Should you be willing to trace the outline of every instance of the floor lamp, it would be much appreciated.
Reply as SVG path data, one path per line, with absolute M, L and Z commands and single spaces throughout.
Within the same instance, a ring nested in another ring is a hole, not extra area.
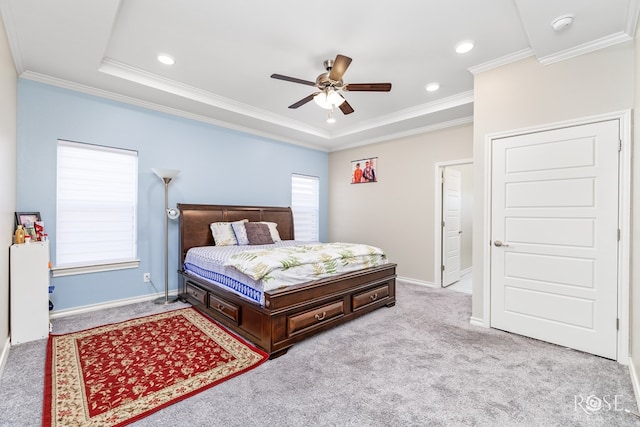
M 168 185 L 173 178 L 177 176 L 180 172 L 179 170 L 167 169 L 152 168 L 152 170 L 157 176 L 163 180 L 165 186 L 164 211 L 164 235 L 165 239 L 164 250 L 164 265 L 165 293 L 163 297 L 160 297 L 154 300 L 154 304 L 168 304 L 176 302 L 178 298 L 177 296 L 173 296 L 169 297 L 168 272 L 168 220 L 170 216 L 173 220 L 179 216 L 179 211 L 175 209 L 168 209 Z

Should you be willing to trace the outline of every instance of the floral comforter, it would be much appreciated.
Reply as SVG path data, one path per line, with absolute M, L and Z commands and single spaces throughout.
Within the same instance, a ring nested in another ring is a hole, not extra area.
M 273 289 L 304 282 L 324 278 L 343 273 L 384 264 L 388 262 L 386 255 L 382 250 L 376 247 L 362 244 L 344 243 L 318 243 L 295 246 L 251 250 L 236 254 L 225 261 L 224 265 L 233 267 L 255 280 L 262 280 L 265 285 L 265 289 Z

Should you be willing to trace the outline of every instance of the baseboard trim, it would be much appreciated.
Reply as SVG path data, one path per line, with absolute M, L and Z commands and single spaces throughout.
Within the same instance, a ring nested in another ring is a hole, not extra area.
M 484 322 L 485 321 L 481 318 L 479 318 L 471 316 L 470 319 L 470 324 L 474 326 L 476 326 L 485 327 Z
M 468 268 L 461 270 L 460 275 L 463 276 L 464 276 L 468 274 L 472 273 L 472 267 L 468 267 Z
M 104 303 L 83 306 L 60 310 L 55 310 L 50 313 L 50 318 L 53 319 L 91 312 L 105 309 L 118 307 L 137 303 L 151 301 L 159 297 L 164 296 L 164 293 L 156 293 L 143 296 L 111 301 Z M 169 295 L 178 295 L 177 291 L 169 292 Z
M 10 337 L 9 336 L 5 337 L 4 342 L 2 346 L 2 351 L 0 354 L 0 378 L 2 377 L 6 363 L 7 360 L 9 355 L 10 347 Z
M 434 283 L 420 280 L 398 276 L 397 275 L 397 280 L 411 284 L 428 287 L 434 288 L 439 287 Z
M 638 374 L 635 369 L 635 365 L 632 357 L 629 355 L 628 362 L 630 375 L 637 407 L 640 411 L 640 379 L 638 378 Z

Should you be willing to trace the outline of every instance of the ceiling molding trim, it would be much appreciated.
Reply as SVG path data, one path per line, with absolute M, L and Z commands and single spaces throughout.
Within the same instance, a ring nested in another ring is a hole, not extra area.
M 104 73 L 181 97 L 256 119 L 326 139 L 330 138 L 329 132 L 308 126 L 296 121 L 284 119 L 266 111 L 223 97 L 214 94 L 210 92 L 169 79 L 119 62 L 108 58 L 104 58 L 98 70 Z
M 494 69 L 512 63 L 516 62 L 529 57 L 534 56 L 534 51 L 530 48 L 526 48 L 521 50 L 492 60 L 487 62 L 470 67 L 468 69 L 469 72 L 474 75 Z
M 356 143 L 344 145 L 337 148 L 330 149 L 329 152 L 335 152 L 371 144 L 389 141 L 415 135 L 420 134 L 427 133 L 442 129 L 466 124 L 473 123 L 473 115 L 449 121 L 439 123 L 409 130 L 385 135 L 381 137 L 365 139 Z
M 464 92 L 428 103 L 409 108 L 384 116 L 364 122 L 360 125 L 352 127 L 336 133 L 332 133 L 332 138 L 338 138 L 354 134 L 406 120 L 446 110 L 467 104 L 473 103 L 473 90 Z
M 62 88 L 98 97 L 128 104 L 143 108 L 216 126 L 231 130 L 245 133 L 259 137 L 325 152 L 330 151 L 325 147 L 301 142 L 294 139 L 284 137 L 266 132 L 262 132 L 252 128 L 236 125 L 223 121 L 154 103 L 96 88 L 76 83 L 27 70 L 20 75 L 21 78 Z
M 13 17 L 14 17 L 13 9 L 12 9 L 10 0 L 0 0 L 0 14 L 4 23 L 5 31 L 6 32 L 10 50 L 13 58 L 17 73 L 20 75 L 24 70 L 22 52 L 19 41 L 18 34 Z
M 638 28 L 638 21 L 640 17 L 640 2 L 636 1 L 629 1 L 629 9 L 627 12 L 625 26 L 625 31 L 629 36 L 634 37 Z
M 625 32 L 618 32 L 587 43 L 546 56 L 538 58 L 538 61 L 543 65 L 548 65 L 585 54 L 589 53 L 621 43 L 628 41 L 634 38 Z

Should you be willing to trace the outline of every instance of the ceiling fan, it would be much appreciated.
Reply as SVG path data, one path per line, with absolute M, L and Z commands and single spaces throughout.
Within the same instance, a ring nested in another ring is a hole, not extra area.
M 337 106 L 346 115 L 354 112 L 353 108 L 339 92 L 342 91 L 356 91 L 389 92 L 391 89 L 391 83 L 355 83 L 345 84 L 342 79 L 344 74 L 352 61 L 349 57 L 338 54 L 334 60 L 325 60 L 323 64 L 326 70 L 326 72 L 319 75 L 314 82 L 278 74 L 272 74 L 271 78 L 312 86 L 316 87 L 319 91 L 313 93 L 289 106 L 288 108 L 295 109 L 307 103 L 313 99 L 318 105 L 325 109 L 332 110 Z

